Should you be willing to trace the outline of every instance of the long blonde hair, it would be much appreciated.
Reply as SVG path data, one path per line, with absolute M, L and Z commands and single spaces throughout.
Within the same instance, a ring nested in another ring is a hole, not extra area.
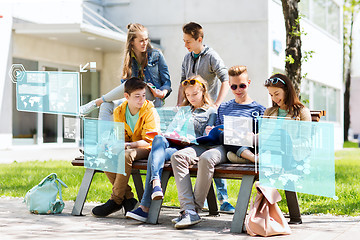
M 128 32 L 127 33 L 127 40 L 125 50 L 125 54 L 123 68 L 123 72 L 122 77 L 123 79 L 127 79 L 131 77 L 132 75 L 132 64 L 131 57 L 132 47 L 132 43 L 137 36 L 136 34 L 139 32 L 143 32 L 146 31 L 147 33 L 147 29 L 142 25 L 138 23 L 132 23 L 127 25 Z M 141 63 L 140 63 L 143 69 L 147 64 L 147 51 L 141 54 L 143 54 L 143 58 Z M 149 40 L 147 47 L 147 50 L 152 48 L 152 47 Z
M 207 82 L 199 75 L 197 75 L 186 80 L 190 80 L 194 79 L 200 82 L 202 84 L 200 84 L 197 82 L 194 84 L 200 86 L 201 89 L 203 93 L 203 103 L 202 107 L 205 105 L 209 106 L 207 107 L 213 106 L 213 102 L 207 90 Z M 186 96 L 185 91 L 189 86 L 194 86 L 190 84 L 189 84 L 185 86 L 183 86 L 183 93 L 184 99 L 182 104 L 180 105 L 183 106 L 190 106 L 191 104 L 188 100 Z M 186 81 L 185 79 L 184 81 Z

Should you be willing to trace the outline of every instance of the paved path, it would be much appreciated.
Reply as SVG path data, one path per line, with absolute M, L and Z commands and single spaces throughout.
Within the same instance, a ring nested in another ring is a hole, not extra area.
M 260 239 L 260 237 L 251 237 L 245 234 L 232 234 L 229 229 L 231 224 L 232 215 L 223 214 L 219 217 L 209 217 L 204 213 L 202 222 L 192 228 L 180 230 L 176 230 L 171 223 L 171 219 L 177 216 L 178 209 L 164 208 L 161 212 L 159 225 L 143 224 L 136 221 L 125 219 L 122 212 L 115 213 L 106 218 L 96 218 L 89 214 L 92 207 L 97 205 L 94 203 L 86 203 L 84 211 L 85 216 L 79 217 L 71 216 L 71 210 L 74 202 L 66 202 L 66 206 L 62 214 L 56 215 L 35 215 L 28 212 L 24 203 L 18 198 L 12 198 L 0 197 L 0 239 L 115 239 L 214 239 Z M 329 215 L 312 216 L 303 216 L 304 223 L 301 225 L 291 226 L 293 233 L 287 236 L 281 236 L 273 237 L 270 239 L 323 240 L 330 240 L 334 239 L 339 240 L 343 240 L 360 239 L 360 217 L 336 217 Z

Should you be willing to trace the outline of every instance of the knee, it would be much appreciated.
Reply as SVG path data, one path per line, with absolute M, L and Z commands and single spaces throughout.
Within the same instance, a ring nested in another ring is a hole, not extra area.
M 186 161 L 183 158 L 181 153 L 175 152 L 171 157 L 171 164 L 174 166 L 184 166 L 186 165 Z
M 164 136 L 160 135 L 156 135 L 153 141 L 152 145 L 161 145 L 165 147 L 168 147 L 168 142 Z
M 125 165 L 132 165 L 133 161 L 134 161 L 134 157 L 132 153 L 132 151 L 126 150 L 125 153 Z
M 112 109 L 114 104 L 111 102 L 103 102 L 100 106 L 100 110 L 103 110 Z
M 205 154 L 200 155 L 199 160 L 199 164 L 198 162 L 199 168 L 204 168 L 210 169 L 214 168 L 217 162 L 219 162 L 218 157 L 216 155 L 208 153 L 203 153 Z

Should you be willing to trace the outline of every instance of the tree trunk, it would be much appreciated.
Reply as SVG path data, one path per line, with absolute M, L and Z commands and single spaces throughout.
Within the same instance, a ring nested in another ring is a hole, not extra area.
M 299 95 L 300 94 L 301 80 L 302 76 L 301 75 L 301 60 L 302 56 L 301 51 L 301 36 L 300 25 L 298 15 L 299 17 L 298 8 L 298 2 L 301 0 L 282 0 L 282 5 L 284 18 L 285 22 L 286 32 L 286 47 L 285 52 L 287 57 L 292 57 L 294 61 L 293 63 L 286 61 L 285 68 L 287 75 L 294 85 L 296 93 Z
M 351 77 L 351 73 L 350 69 L 349 69 L 346 75 L 345 87 L 344 98 L 344 141 L 347 141 L 348 139 L 348 132 L 350 125 L 350 110 L 349 106 L 350 100 L 350 93 Z
M 344 141 L 348 141 L 348 132 L 350 125 L 350 95 L 351 77 L 351 73 L 352 53 L 352 36 L 353 32 L 354 14 L 354 9 L 352 9 L 350 20 L 350 24 L 349 43 L 349 52 L 348 65 L 345 82 L 344 103 Z

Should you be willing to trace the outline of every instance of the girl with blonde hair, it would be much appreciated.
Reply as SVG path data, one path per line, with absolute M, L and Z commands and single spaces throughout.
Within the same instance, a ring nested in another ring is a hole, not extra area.
M 214 125 L 216 118 L 216 110 L 213 106 L 211 99 L 207 90 L 207 83 L 199 76 L 198 76 L 182 81 L 183 92 L 185 97 L 181 105 L 182 107 L 190 106 L 193 121 L 184 118 L 180 119 L 177 116 L 184 113 L 181 108 L 169 126 L 167 132 L 172 131 L 172 129 L 181 129 L 190 122 L 193 122 L 196 137 L 200 137 L 206 135 L 205 127 Z M 152 200 L 159 200 L 163 198 L 163 194 L 160 180 L 162 171 L 165 161 L 170 160 L 171 156 L 182 147 L 170 143 L 163 135 L 156 135 L 152 144 L 152 149 L 149 155 L 147 169 L 144 193 L 141 202 L 140 207 L 131 212 L 127 212 L 126 217 L 140 221 L 146 222 L 150 205 Z
M 131 77 L 137 77 L 141 79 L 147 84 L 146 93 L 146 99 L 154 102 L 155 107 L 159 107 L 164 104 L 164 100 L 172 92 L 170 77 L 167 64 L 163 55 L 159 50 L 152 48 L 148 35 L 148 30 L 141 24 L 136 23 L 127 25 L 127 40 L 125 48 L 125 54 L 122 75 L 121 84 L 117 87 L 101 97 L 86 104 L 80 107 L 80 115 L 86 115 L 95 109 L 100 106 L 99 119 L 104 120 L 113 120 L 112 114 L 114 109 L 123 101 L 124 93 L 124 82 Z

